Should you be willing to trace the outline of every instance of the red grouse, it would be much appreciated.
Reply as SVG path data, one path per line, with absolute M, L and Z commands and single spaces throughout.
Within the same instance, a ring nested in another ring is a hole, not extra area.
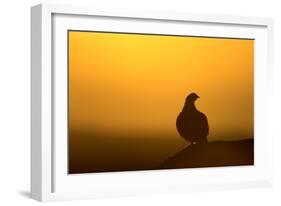
M 179 133 L 185 140 L 189 141 L 193 144 L 200 143 L 207 143 L 207 137 L 209 133 L 209 128 L 208 121 L 206 115 L 201 112 L 197 110 L 194 103 L 199 97 L 196 93 L 190 93 L 186 98 L 186 100 L 183 108 L 176 120 L 176 126 Z

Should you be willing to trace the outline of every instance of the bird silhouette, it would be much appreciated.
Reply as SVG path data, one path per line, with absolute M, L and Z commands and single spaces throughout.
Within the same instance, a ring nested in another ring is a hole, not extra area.
M 186 140 L 191 142 L 192 144 L 203 143 L 207 143 L 207 137 L 209 133 L 209 128 L 208 121 L 206 115 L 196 109 L 195 102 L 199 97 L 196 93 L 190 93 L 186 98 L 186 100 L 184 106 L 182 110 L 178 116 L 176 122 L 176 126 L 179 133 L 181 137 L 182 137 Z

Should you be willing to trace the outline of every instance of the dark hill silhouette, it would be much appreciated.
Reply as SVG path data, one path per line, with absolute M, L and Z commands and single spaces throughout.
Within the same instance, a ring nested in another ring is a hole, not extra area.
M 191 142 L 192 144 L 195 143 L 206 143 L 207 141 L 207 137 L 209 133 L 209 127 L 207 117 L 202 112 L 198 111 L 195 105 L 195 101 L 200 97 L 196 94 L 194 93 L 190 93 L 186 98 L 186 100 L 183 108 L 178 117 L 177 116 L 176 125 L 177 129 L 181 137 L 182 137 L 186 140 Z
M 168 169 L 185 168 L 207 167 L 222 166 L 229 166 L 250 165 L 254 165 L 254 143 L 253 139 L 245 139 L 247 140 L 231 141 L 220 141 L 212 142 L 204 144 L 193 144 L 182 150 L 173 156 L 165 160 L 163 164 L 162 163 L 162 168 Z

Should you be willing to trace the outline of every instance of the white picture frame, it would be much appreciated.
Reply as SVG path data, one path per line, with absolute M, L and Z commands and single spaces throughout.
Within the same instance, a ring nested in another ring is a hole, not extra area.
M 40 201 L 46 201 L 76 199 L 157 193 L 166 193 L 196 191 L 203 191 L 217 189 L 228 189 L 273 186 L 273 162 L 272 158 L 273 138 L 267 128 L 267 106 L 270 99 L 270 84 L 272 80 L 273 56 L 273 20 L 269 18 L 247 17 L 216 15 L 210 15 L 170 12 L 161 12 L 113 9 L 51 4 L 41 4 L 31 8 L 31 106 L 31 197 Z M 122 31 L 181 34 L 191 34 L 195 36 L 205 36 L 245 38 L 253 38 L 257 40 L 255 44 L 255 166 L 208 168 L 148 171 L 120 172 L 111 173 L 68 175 L 66 170 L 67 164 L 67 143 L 65 137 L 66 128 L 64 123 L 66 118 L 65 102 L 66 96 L 66 68 L 66 33 L 68 29 Z M 113 24 L 117 20 L 120 24 Z M 159 26 L 155 27 L 156 22 Z

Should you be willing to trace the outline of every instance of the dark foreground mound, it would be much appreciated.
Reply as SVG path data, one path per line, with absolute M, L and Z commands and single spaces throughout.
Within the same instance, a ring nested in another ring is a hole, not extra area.
M 168 169 L 181 168 L 211 167 L 218 166 L 229 166 L 250 165 L 254 164 L 254 143 L 253 139 L 246 139 L 248 140 L 232 141 L 219 141 L 202 144 L 192 145 L 182 150 L 173 156 L 165 160 L 163 164 L 162 163 L 162 168 Z

